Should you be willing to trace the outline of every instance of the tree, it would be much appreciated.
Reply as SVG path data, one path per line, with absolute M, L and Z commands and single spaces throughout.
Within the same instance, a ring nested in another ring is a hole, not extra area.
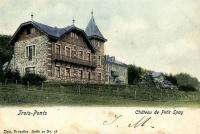
M 167 75 L 169 74 L 164 74 L 165 80 L 166 80 L 170 81 L 173 85 L 177 85 L 178 84 L 177 79 L 176 77 L 171 74 Z
M 5 35 L 0 35 L 0 65 L 2 65 L 11 60 L 13 52 L 13 47 L 9 45 L 9 42 L 11 38 L 11 36 Z
M 13 52 L 13 46 L 12 48 L 9 44 L 9 40 L 11 39 L 11 36 L 4 35 L 0 35 L 0 79 L 2 79 L 3 75 L 3 65 L 7 62 L 11 60 Z
M 134 65 L 129 65 L 128 68 L 128 83 L 131 84 L 136 84 L 140 81 L 142 73 L 143 73 L 143 69 L 140 67 L 138 67 Z
M 192 87 L 196 89 L 198 88 L 199 84 L 199 82 L 197 78 L 195 77 L 193 77 L 186 73 L 182 73 L 175 75 L 175 76 L 177 80 L 177 84 L 178 82 L 179 87 Z

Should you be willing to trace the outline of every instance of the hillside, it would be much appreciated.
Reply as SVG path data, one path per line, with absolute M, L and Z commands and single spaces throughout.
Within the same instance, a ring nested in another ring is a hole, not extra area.
M 33 86 L 10 84 L 5 86 L 4 83 L 0 87 L 0 105 L 13 105 L 18 106 L 22 105 L 33 106 L 41 106 L 58 105 L 93 106 L 145 106 L 150 107 L 154 106 L 159 107 L 169 107 L 167 106 L 174 107 L 200 107 L 200 92 L 185 92 L 177 90 L 160 90 L 153 87 L 149 87 L 133 85 L 121 86 L 92 85 L 74 85 L 56 84 L 48 83 L 38 86 L 33 85 Z

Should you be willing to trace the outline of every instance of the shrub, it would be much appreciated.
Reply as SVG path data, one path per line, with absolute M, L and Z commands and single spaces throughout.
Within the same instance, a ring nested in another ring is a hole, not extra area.
M 46 78 L 46 77 L 42 75 L 31 73 L 26 73 L 22 78 L 22 80 L 23 84 L 27 84 L 29 82 L 31 84 L 36 84 L 36 85 L 40 84 L 47 79 Z
M 13 71 L 11 69 L 7 69 L 9 70 L 6 70 L 4 74 L 4 78 L 6 78 L 12 80 L 20 80 L 21 79 L 19 71 L 17 69 Z
M 175 76 L 177 80 L 178 85 L 182 86 L 186 86 L 187 88 L 188 85 L 193 87 L 196 88 L 198 87 L 199 83 L 198 79 L 196 77 L 192 77 L 190 74 L 183 73 L 179 73 L 181 74 L 178 74 Z
M 191 91 L 197 91 L 197 90 L 194 86 L 190 85 L 180 85 L 179 88 L 179 90 L 186 91 L 186 92 Z
M 164 75 L 166 80 L 170 81 L 173 85 L 177 85 L 178 83 L 176 77 L 171 74 L 169 75 L 166 74 Z
M 142 73 L 143 75 L 144 70 L 140 67 L 138 67 L 134 65 L 129 65 L 128 68 L 128 84 L 133 85 L 131 84 L 136 84 L 140 81 L 141 77 Z

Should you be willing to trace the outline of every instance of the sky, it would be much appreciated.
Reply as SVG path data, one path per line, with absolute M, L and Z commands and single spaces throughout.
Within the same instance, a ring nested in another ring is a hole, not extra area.
M 64 27 L 72 24 L 73 16 L 75 19 L 75 25 L 80 28 L 85 29 L 91 17 L 91 11 L 94 10 L 94 17 L 97 24 L 104 37 L 109 40 L 105 43 L 105 53 L 114 56 L 119 60 L 128 64 L 134 64 L 150 70 L 161 72 L 176 74 L 181 72 L 190 74 L 196 77 L 200 80 L 200 0 L 108 0 L 39 0 L 0 0 L 0 33 L 12 35 L 21 23 L 31 20 L 30 14 L 34 13 L 34 20 L 51 26 Z

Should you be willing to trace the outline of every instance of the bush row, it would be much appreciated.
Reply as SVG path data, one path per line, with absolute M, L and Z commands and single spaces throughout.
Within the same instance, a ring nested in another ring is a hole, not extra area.
M 6 79 L 13 80 L 17 80 L 22 82 L 22 84 L 27 84 L 29 82 L 31 84 L 40 84 L 47 79 L 46 78 L 46 77 L 42 75 L 33 73 L 27 73 L 23 76 L 21 78 L 19 71 L 17 70 L 13 70 L 9 69 L 5 71 L 1 77 L 1 81 L 5 81 Z

